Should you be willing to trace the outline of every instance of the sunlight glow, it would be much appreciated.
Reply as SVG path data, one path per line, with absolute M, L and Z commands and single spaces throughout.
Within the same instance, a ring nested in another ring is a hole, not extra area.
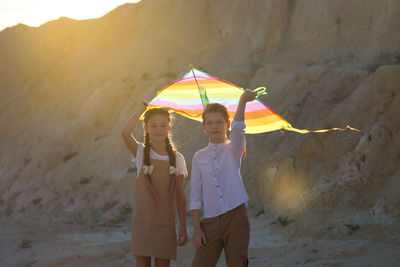
M 57 19 L 60 17 L 68 17 L 74 19 L 87 19 L 100 17 L 117 7 L 125 3 L 135 3 L 141 0 L 0 0 L 0 31 L 7 27 L 10 27 L 22 23 L 31 26 L 39 26 L 48 21 Z
M 260 175 L 260 181 L 259 194 L 263 197 L 263 201 L 268 209 L 280 214 L 292 215 L 302 211 L 307 204 L 308 201 L 307 196 L 309 185 L 307 185 L 307 177 L 299 171 L 295 171 L 292 164 L 282 164 L 279 168 L 276 166 L 270 166 L 265 169 L 264 173 Z
M 276 206 L 283 210 L 295 210 L 301 206 L 303 200 L 304 192 L 307 190 L 301 178 L 298 177 L 286 176 L 281 177 L 279 182 L 275 184 L 274 189 L 273 196 Z

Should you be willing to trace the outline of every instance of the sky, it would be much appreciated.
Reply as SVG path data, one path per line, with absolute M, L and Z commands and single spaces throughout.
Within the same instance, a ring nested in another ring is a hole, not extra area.
M 85 19 L 101 17 L 116 7 L 128 2 L 129 3 L 138 2 L 141 0 L 0 0 L 0 31 L 6 28 L 22 23 L 31 26 L 39 26 L 48 21 L 56 19 L 63 16 L 75 19 Z

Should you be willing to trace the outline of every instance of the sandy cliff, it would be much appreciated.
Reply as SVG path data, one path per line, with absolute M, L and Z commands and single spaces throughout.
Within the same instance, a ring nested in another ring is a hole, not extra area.
M 351 132 L 301 135 L 287 132 L 276 132 L 248 136 L 247 157 L 243 162 L 243 177 L 251 198 L 250 205 L 254 213 L 264 213 L 270 223 L 279 216 L 297 221 L 299 225 L 341 224 L 392 226 L 399 222 L 400 210 L 399 124 L 400 110 L 400 2 L 395 0 L 291 1 L 287 0 L 247 1 L 145 0 L 139 3 L 123 5 L 99 19 L 79 21 L 63 18 L 35 28 L 20 25 L 0 31 L 0 210 L 2 221 L 43 220 L 54 222 L 111 224 L 128 221 L 132 205 L 135 170 L 120 138 L 120 129 L 139 101 L 151 98 L 156 92 L 186 72 L 190 63 L 207 72 L 245 87 L 267 86 L 269 94 L 262 99 L 295 127 L 313 129 L 350 126 L 360 129 L 361 133 Z M 174 136 L 189 165 L 194 152 L 208 141 L 201 133 L 199 124 L 177 116 Z M 136 129 L 140 140 L 141 129 L 139 125 Z M 320 228 L 309 227 L 311 233 Z

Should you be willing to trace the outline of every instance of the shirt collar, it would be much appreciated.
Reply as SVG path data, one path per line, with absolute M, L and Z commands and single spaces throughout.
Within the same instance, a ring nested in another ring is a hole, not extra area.
M 206 147 L 209 149 L 218 149 L 223 147 L 230 142 L 227 140 L 226 140 L 222 143 L 215 143 L 209 142 L 208 146 Z

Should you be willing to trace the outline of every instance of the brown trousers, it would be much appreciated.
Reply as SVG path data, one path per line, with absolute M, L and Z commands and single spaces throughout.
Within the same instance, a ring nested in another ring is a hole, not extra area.
M 245 206 L 244 203 L 234 209 L 215 217 L 203 219 L 200 223 L 202 229 L 205 234 L 207 243 L 205 249 L 196 249 L 196 253 L 191 266 L 194 267 L 211 267 L 216 265 L 223 248 L 224 251 L 226 263 L 228 267 L 243 267 L 248 266 L 248 247 L 249 243 L 250 227 Z

